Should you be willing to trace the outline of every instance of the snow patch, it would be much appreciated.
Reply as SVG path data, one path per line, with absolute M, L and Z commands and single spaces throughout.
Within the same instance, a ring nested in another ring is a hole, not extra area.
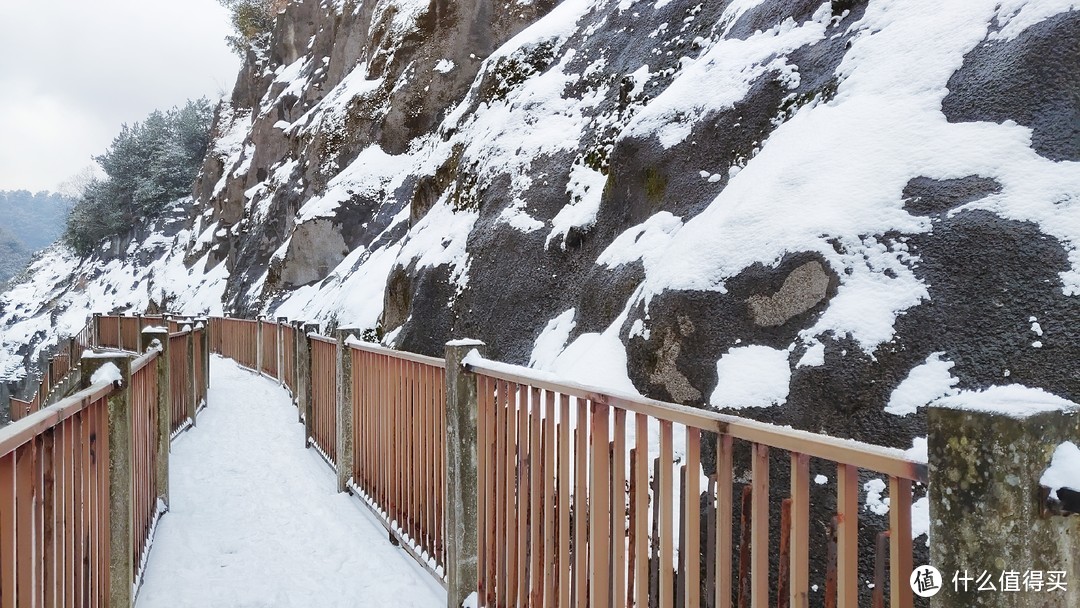
M 1042 389 L 1013 384 L 1012 385 L 994 386 L 982 391 L 963 391 L 948 397 L 944 397 L 933 402 L 933 406 L 1008 416 L 1019 419 L 1050 412 L 1074 412 L 1080 409 L 1080 405 L 1052 394 Z
M 710 403 L 713 407 L 740 409 L 746 407 L 766 407 L 785 404 L 788 395 L 791 372 L 788 362 L 788 351 L 759 345 L 732 348 L 717 361 L 718 382 L 710 398 Z
M 940 358 L 946 353 L 936 352 L 927 357 L 926 361 L 912 369 L 908 376 L 894 389 L 885 408 L 886 412 L 899 416 L 913 414 L 917 409 L 941 397 L 955 394 L 959 391 L 953 387 L 960 381 L 951 375 L 950 370 L 956 363 Z
M 890 499 L 887 497 L 883 498 L 881 494 L 885 491 L 886 485 L 884 481 L 880 479 L 872 479 L 864 484 L 864 489 L 867 493 L 865 509 L 882 516 L 888 514 Z
M 95 385 L 106 383 L 114 384 L 122 381 L 123 377 L 121 370 L 112 362 L 106 362 L 93 373 L 91 377 L 90 384 Z
M 1039 485 L 1050 489 L 1050 498 L 1057 499 L 1057 490 L 1063 488 L 1080 491 L 1080 450 L 1074 442 L 1064 442 L 1055 448 L 1050 465 L 1044 472 L 1039 481 Z
M 535 341 L 529 363 L 529 367 L 548 369 L 552 367 L 565 346 L 570 334 L 576 325 L 575 317 L 577 309 L 571 308 L 555 318 L 550 320 Z

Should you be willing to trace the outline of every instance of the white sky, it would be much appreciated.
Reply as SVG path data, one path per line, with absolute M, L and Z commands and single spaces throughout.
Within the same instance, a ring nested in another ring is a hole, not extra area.
M 181 105 L 189 98 L 208 97 L 214 100 L 231 92 L 240 61 L 229 49 L 223 39 L 230 31 L 227 12 L 214 0 L 0 0 L 0 189 L 52 190 L 93 163 L 91 156 L 104 152 L 123 123 L 139 122 L 151 111 Z

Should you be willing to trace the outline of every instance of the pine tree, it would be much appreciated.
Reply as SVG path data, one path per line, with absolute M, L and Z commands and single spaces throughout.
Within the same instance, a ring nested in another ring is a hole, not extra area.
M 94 158 L 108 176 L 104 179 L 89 179 L 83 186 L 80 199 L 69 216 L 65 236 L 67 243 L 80 255 L 88 255 L 106 238 L 125 233 L 138 223 L 158 216 L 172 202 L 188 194 L 208 148 L 214 109 L 207 99 L 199 99 L 165 112 L 154 111 L 141 123 L 123 126 L 107 151 Z

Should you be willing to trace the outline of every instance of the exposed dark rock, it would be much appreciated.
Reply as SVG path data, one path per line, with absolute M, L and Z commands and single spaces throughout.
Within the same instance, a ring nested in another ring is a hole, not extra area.
M 948 84 L 950 94 L 943 100 L 942 109 L 950 122 L 982 121 L 1003 122 L 1008 119 L 1032 129 L 1032 148 L 1042 155 L 1056 161 L 1080 161 L 1080 71 L 1080 10 L 1073 10 L 1044 20 L 1020 33 L 1012 41 L 991 40 L 974 48 L 965 58 L 964 66 L 953 75 Z
M 936 180 L 924 177 L 918 177 L 909 181 L 902 194 L 905 202 L 904 208 L 911 213 L 919 215 L 940 215 L 964 204 L 978 200 L 1001 191 L 1001 185 L 994 179 L 975 176 L 969 176 L 964 178 L 944 180 Z
M 280 273 L 281 286 L 287 288 L 302 286 L 322 279 L 342 261 L 349 251 L 337 228 L 328 220 L 317 220 L 300 224 L 293 233 Z
M 668 291 L 657 296 L 649 303 L 647 315 L 642 307 L 635 309 L 625 325 L 628 363 L 631 380 L 649 396 L 660 399 L 676 400 L 671 386 L 682 396 L 698 393 L 699 398 L 680 402 L 704 405 L 716 382 L 716 361 L 724 353 L 738 345 L 759 344 L 785 349 L 797 336 L 800 330 L 810 326 L 836 292 L 838 279 L 816 254 L 790 254 L 773 269 L 756 264 L 726 282 L 727 293 L 701 291 L 683 292 Z M 630 334 L 631 324 L 640 319 L 649 332 L 649 339 Z M 685 378 L 694 391 L 682 385 Z M 674 338 L 679 344 L 676 349 L 671 343 Z

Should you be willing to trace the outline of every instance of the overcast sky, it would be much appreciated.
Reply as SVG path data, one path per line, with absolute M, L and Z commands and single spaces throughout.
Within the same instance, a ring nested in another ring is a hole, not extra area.
M 91 156 L 104 152 L 123 123 L 139 122 L 154 109 L 166 109 L 202 95 L 215 99 L 230 92 L 239 68 L 239 58 L 230 51 L 223 39 L 230 31 L 227 12 L 214 0 L 0 0 L 0 189 L 56 190 L 58 185 L 93 163 Z

